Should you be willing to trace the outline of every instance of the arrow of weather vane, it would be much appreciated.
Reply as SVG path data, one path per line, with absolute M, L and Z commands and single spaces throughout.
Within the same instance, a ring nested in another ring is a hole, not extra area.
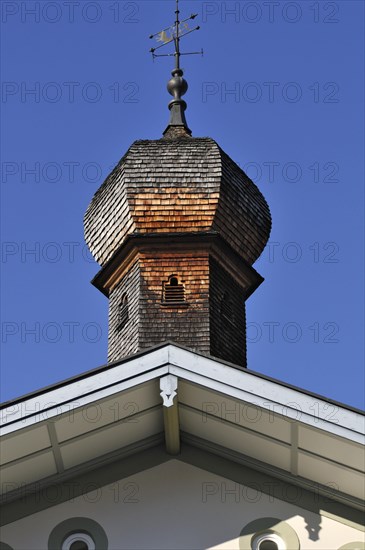
M 154 34 L 150 35 L 149 39 L 154 39 L 162 44 L 150 49 L 153 59 L 157 57 L 163 57 L 176 56 L 176 67 L 179 68 L 179 59 L 181 55 L 192 55 L 199 54 L 203 55 L 203 49 L 199 52 L 194 52 L 180 53 L 180 40 L 189 34 L 200 29 L 200 25 L 191 29 L 188 22 L 195 19 L 198 14 L 193 14 L 182 21 L 179 20 L 179 0 L 176 0 L 176 19 L 175 24 L 164 29 Z M 167 54 L 156 54 L 155 51 L 172 42 L 175 42 L 175 52 Z

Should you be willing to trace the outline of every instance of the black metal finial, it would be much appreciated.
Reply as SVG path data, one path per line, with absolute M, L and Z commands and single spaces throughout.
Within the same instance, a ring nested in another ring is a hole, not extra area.
M 195 31 L 200 29 L 199 25 L 191 30 L 187 22 L 196 18 L 198 14 L 194 14 L 180 22 L 179 0 L 176 0 L 176 8 L 175 12 L 176 16 L 175 25 L 168 27 L 153 35 L 150 35 L 150 39 L 156 38 L 160 42 L 164 42 L 161 45 L 150 49 L 153 58 L 175 56 L 175 67 L 172 72 L 172 78 L 168 83 L 167 87 L 168 91 L 173 97 L 168 106 L 170 110 L 170 120 L 166 130 L 162 133 L 166 137 L 181 135 L 191 135 L 191 131 L 188 127 L 185 116 L 185 111 L 188 104 L 181 98 L 186 92 L 188 88 L 188 84 L 183 77 L 183 72 L 180 66 L 180 59 L 181 55 L 194 55 L 199 54 L 203 55 L 203 51 L 182 53 L 180 51 L 180 40 L 187 35 Z M 168 54 L 156 54 L 155 51 L 170 43 L 174 41 L 175 47 L 175 52 Z

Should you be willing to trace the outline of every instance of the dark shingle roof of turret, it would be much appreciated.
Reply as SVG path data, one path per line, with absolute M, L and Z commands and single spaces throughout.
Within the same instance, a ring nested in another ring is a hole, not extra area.
M 85 238 L 94 257 L 102 266 L 108 261 L 116 250 L 130 234 L 189 232 L 216 230 L 246 261 L 252 264 L 261 253 L 269 237 L 271 226 L 271 217 L 267 203 L 257 187 L 231 158 L 222 151 L 215 141 L 209 138 L 181 138 L 135 141 L 93 197 L 85 215 Z

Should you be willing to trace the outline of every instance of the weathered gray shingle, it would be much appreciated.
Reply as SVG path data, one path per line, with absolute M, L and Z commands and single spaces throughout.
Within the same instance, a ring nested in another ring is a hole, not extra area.
M 85 238 L 94 257 L 103 266 L 130 234 L 189 232 L 218 231 L 228 244 L 251 265 L 261 253 L 269 237 L 271 226 L 271 217 L 266 201 L 256 186 L 247 176 L 220 148 L 215 141 L 209 138 L 181 138 L 137 141 L 133 144 L 93 197 L 84 218 Z

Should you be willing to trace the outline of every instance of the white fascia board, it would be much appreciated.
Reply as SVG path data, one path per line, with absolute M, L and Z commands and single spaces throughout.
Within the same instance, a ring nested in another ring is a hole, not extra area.
M 247 371 L 241 370 L 170 344 L 96 373 L 79 380 L 71 381 L 63 386 L 17 403 L 2 411 L 2 435 L 16 431 L 75 409 L 169 373 L 230 397 L 255 405 L 289 419 L 300 422 L 364 445 L 364 417 L 354 412 L 274 381 L 265 379 Z
M 1 411 L 1 435 L 4 435 L 73 410 L 101 399 L 164 375 L 168 373 L 168 349 L 165 347 L 120 364 L 79 380 L 71 381 L 65 385 L 11 405 Z
M 179 377 L 251 404 L 254 404 L 279 415 L 303 423 L 361 444 L 365 443 L 364 431 L 365 419 L 362 415 L 323 400 L 270 380 L 265 379 L 248 372 L 234 368 L 211 359 L 194 354 L 188 351 L 174 346 L 170 346 L 170 367 L 169 372 Z

